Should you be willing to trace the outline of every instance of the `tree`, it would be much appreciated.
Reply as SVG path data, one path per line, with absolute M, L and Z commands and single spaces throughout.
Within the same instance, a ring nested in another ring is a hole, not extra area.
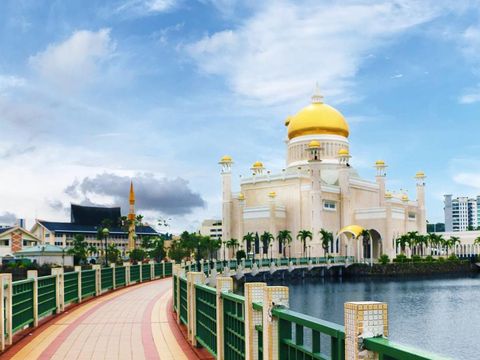
M 454 247 L 461 242 L 459 237 L 455 236 L 451 236 L 446 242 L 445 240 L 445 245 L 447 252 L 446 256 L 447 255 L 448 256 L 449 249 L 453 248 Z
M 93 255 L 98 253 L 98 248 L 93 245 L 89 245 L 87 249 L 88 254 L 90 254 L 90 256 L 94 256 Z
M 139 214 L 137 216 L 136 214 L 135 221 L 135 225 L 138 226 L 143 226 L 143 222 L 144 216 Z
M 129 257 L 131 261 L 135 263 L 137 262 L 141 262 L 145 259 L 147 255 L 145 251 L 146 250 L 144 250 L 140 248 L 135 248 L 129 252 Z
M 476 245 L 480 245 L 480 236 L 479 236 L 476 238 L 475 239 L 473 244 Z
M 328 257 L 329 250 L 330 244 L 333 244 L 334 238 L 334 237 L 333 233 L 328 231 L 328 230 L 322 228 L 320 231 L 321 238 L 322 242 L 322 247 L 324 251 L 326 257 Z
M 246 248 L 247 256 L 251 251 L 252 250 L 251 247 L 252 243 L 254 240 L 254 234 L 250 232 L 243 236 L 243 239 L 246 243 Z
M 233 238 L 225 242 L 226 247 L 230 250 L 234 249 L 233 250 L 233 252 L 234 254 L 236 249 L 239 245 L 239 243 L 237 239 L 233 239 Z
M 400 246 L 401 251 L 402 255 L 405 251 L 406 246 L 410 246 L 411 242 L 411 241 L 410 237 L 406 234 L 402 234 L 399 238 L 396 239 L 396 246 Z
M 263 249 L 263 254 L 267 254 L 267 258 L 268 256 L 268 249 L 271 242 L 272 241 L 274 240 L 274 236 L 269 232 L 265 231 L 264 232 L 261 236 L 261 238 Z
M 311 242 L 313 236 L 311 231 L 307 230 L 300 230 L 297 235 L 297 239 L 301 239 L 300 240 L 302 243 L 303 252 L 303 256 L 305 256 L 306 248 L 306 242 L 308 238 Z
M 87 254 L 87 247 L 88 245 L 86 241 L 84 236 L 79 234 L 75 234 L 73 240 L 72 246 L 67 252 L 68 254 L 74 256 L 74 264 L 77 265 L 81 264 L 86 262 Z
M 165 258 L 166 252 L 165 254 L 164 244 L 164 240 L 163 238 L 158 236 L 159 237 L 154 237 L 150 239 L 150 245 L 151 245 L 148 252 L 149 257 L 153 259 L 158 262 Z
M 120 251 L 116 246 L 116 245 L 112 243 L 108 245 L 108 261 L 111 263 L 115 263 L 119 262 L 120 258 Z
M 292 240 L 291 231 L 287 230 L 280 230 L 277 236 L 277 239 L 279 243 L 279 250 L 280 248 L 283 255 L 284 258 L 285 256 L 285 252 L 286 246 L 287 244 L 291 243 Z

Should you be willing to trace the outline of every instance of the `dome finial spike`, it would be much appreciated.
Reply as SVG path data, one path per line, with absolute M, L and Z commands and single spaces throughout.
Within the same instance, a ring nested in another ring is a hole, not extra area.
M 316 82 L 315 88 L 311 98 L 312 103 L 316 103 L 319 104 L 323 103 L 323 94 L 322 96 L 320 89 L 319 84 L 320 83 Z

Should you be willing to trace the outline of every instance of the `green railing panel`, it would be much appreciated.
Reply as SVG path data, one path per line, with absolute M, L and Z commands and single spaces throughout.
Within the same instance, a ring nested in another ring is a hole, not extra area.
M 101 269 L 101 288 L 102 290 L 106 290 L 113 289 L 113 269 L 108 267 L 106 267 Z
M 142 281 L 151 280 L 151 265 L 149 264 L 142 264 Z
M 159 263 L 155 263 L 154 266 L 154 276 L 157 277 L 164 277 L 163 270 L 163 264 Z
M 175 276 L 172 276 L 173 284 L 173 305 L 174 309 L 176 312 L 178 311 L 177 306 L 177 292 L 178 294 L 177 287 L 177 276 L 173 275 Z
M 345 336 L 344 331 L 344 327 L 327 321 L 322 320 L 283 308 L 273 308 L 271 314 L 279 319 L 279 333 L 278 335 L 280 360 L 288 360 L 299 359 L 306 360 L 321 359 L 344 360 Z M 320 340 L 321 334 L 330 336 L 329 347 L 324 347 Z M 304 335 L 305 331 L 309 331 L 310 344 L 307 345 L 304 340 Z M 293 337 L 293 329 L 295 333 Z
M 28 325 L 32 325 L 34 321 L 34 310 L 33 306 L 34 290 L 34 279 L 28 279 L 26 280 L 18 281 L 12 283 L 12 333 L 14 333 L 18 330 Z
M 171 276 L 173 271 L 173 264 L 170 262 L 166 262 L 165 265 L 165 272 L 164 276 L 166 277 L 167 276 Z
M 385 338 L 368 338 L 364 339 L 364 344 L 365 348 L 379 354 L 379 360 L 428 360 L 435 359 L 435 360 L 448 359 L 446 358 L 435 355 L 425 352 L 410 348 L 406 346 L 394 343 Z
M 140 281 L 140 265 L 134 265 L 130 266 L 130 282 L 136 282 Z
M 231 360 L 241 360 L 245 359 L 245 326 L 244 318 L 245 314 L 244 303 L 244 297 L 230 293 L 222 293 L 224 322 L 224 358 Z
M 93 270 L 85 270 L 81 272 L 81 279 L 82 299 L 96 294 L 96 270 L 92 269 Z
M 57 307 L 56 300 L 56 288 L 57 283 L 55 274 L 50 276 L 38 277 L 38 316 L 41 317 L 51 314 L 55 312 Z
M 216 290 L 206 285 L 196 284 L 195 287 L 196 321 L 197 341 L 204 347 L 215 357 L 217 353 L 217 345 L 216 326 L 217 322 L 216 317 Z
M 258 334 L 257 338 L 258 340 L 258 359 L 263 359 L 263 327 L 260 325 L 256 325 L 255 328 Z
M 126 282 L 126 267 L 123 266 L 115 268 L 115 284 L 116 288 L 120 287 L 125 286 Z
M 187 282 L 185 278 L 180 277 L 180 285 L 179 283 L 180 291 L 180 319 L 183 324 L 187 325 L 188 323 L 188 312 L 187 291 Z
M 78 280 L 79 272 L 69 272 L 64 274 L 64 303 L 67 304 L 73 302 L 78 301 Z
M 245 268 L 252 268 L 253 264 L 252 265 L 252 260 L 250 259 L 246 259 L 245 262 Z

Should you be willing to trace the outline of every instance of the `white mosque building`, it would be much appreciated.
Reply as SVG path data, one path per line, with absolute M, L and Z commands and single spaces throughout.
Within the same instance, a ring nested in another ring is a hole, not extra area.
M 336 255 L 377 258 L 383 253 L 395 257 L 395 239 L 406 232 L 415 231 L 426 234 L 425 191 L 425 174 L 421 172 L 416 173 L 416 200 L 410 199 L 405 192 L 386 192 L 386 163 L 381 160 L 376 161 L 375 166 L 377 173 L 374 181 L 363 179 L 350 164 L 349 139 L 349 126 L 343 115 L 337 110 L 323 102 L 323 98 L 317 89 L 311 99 L 311 104 L 285 120 L 288 135 L 287 146 L 286 167 L 279 173 L 268 172 L 262 162 L 253 162 L 251 175 L 241 178 L 239 191 L 232 191 L 232 158 L 226 155 L 220 160 L 223 192 L 222 225 L 223 240 L 237 239 L 241 242 L 246 233 L 261 234 L 266 231 L 276 236 L 280 230 L 290 230 L 294 240 L 289 249 L 291 256 L 301 256 L 303 251 L 301 242 L 295 238 L 300 229 L 312 231 L 313 239 L 308 242 L 310 256 L 324 256 L 324 251 L 321 244 L 320 229 L 326 229 L 336 236 L 329 252 Z M 364 245 L 360 234 L 364 228 L 370 230 L 372 245 Z M 277 244 L 271 250 L 276 256 L 280 250 Z M 262 248 L 255 251 L 262 253 Z

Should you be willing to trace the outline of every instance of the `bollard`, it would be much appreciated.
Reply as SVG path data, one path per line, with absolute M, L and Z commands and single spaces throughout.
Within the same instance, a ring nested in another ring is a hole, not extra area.
M 233 291 L 233 282 L 232 278 L 228 277 L 217 277 L 216 282 L 216 289 L 217 297 L 216 304 L 217 302 L 216 313 L 216 317 L 217 349 L 217 355 L 216 360 L 229 360 L 224 358 L 224 325 L 223 312 L 224 314 L 223 306 L 223 302 L 221 297 L 221 293 L 225 291 Z
M 193 346 L 197 346 L 196 331 L 196 295 L 195 284 L 200 283 L 200 284 L 204 283 L 205 275 L 201 272 L 189 272 L 187 275 L 187 292 L 188 314 L 188 336 L 190 341 Z
M 279 327 L 279 320 L 272 316 L 272 309 L 278 306 L 289 307 L 289 291 L 288 287 L 282 286 L 267 286 L 265 289 L 263 299 L 263 343 L 263 360 L 275 360 L 279 359 L 278 337 Z
M 258 359 L 258 333 L 254 327 L 258 325 L 262 325 L 263 314 L 262 311 L 253 309 L 253 303 L 262 303 L 266 284 L 264 283 L 245 283 L 244 287 L 245 301 L 245 360 L 251 360 Z
M 82 270 L 81 266 L 75 266 L 74 269 L 74 271 L 78 273 L 78 303 L 81 303 L 82 301 Z
M 92 269 L 95 270 L 95 276 L 96 296 L 100 295 L 101 291 L 101 265 L 97 264 L 93 264 L 95 265 L 92 265 Z
M 57 314 L 64 311 L 64 269 L 62 268 L 52 268 L 51 270 L 51 274 L 56 276 L 56 300 L 57 308 L 56 312 Z
M 27 278 L 30 279 L 34 279 L 33 290 L 33 314 L 34 322 L 33 326 L 36 327 L 38 326 L 38 271 L 36 270 L 28 270 L 27 273 Z
M 112 289 L 115 290 L 116 288 L 116 265 L 115 263 L 111 263 L 110 266 L 112 269 Z
M 125 287 L 129 286 L 130 284 L 130 262 L 124 262 L 123 265 L 125 268 Z
M 345 332 L 345 360 L 377 359 L 379 357 L 374 353 L 362 348 L 363 339 L 371 337 L 375 337 L 388 336 L 388 312 L 386 303 L 370 301 L 364 302 L 347 302 L 344 306 Z

